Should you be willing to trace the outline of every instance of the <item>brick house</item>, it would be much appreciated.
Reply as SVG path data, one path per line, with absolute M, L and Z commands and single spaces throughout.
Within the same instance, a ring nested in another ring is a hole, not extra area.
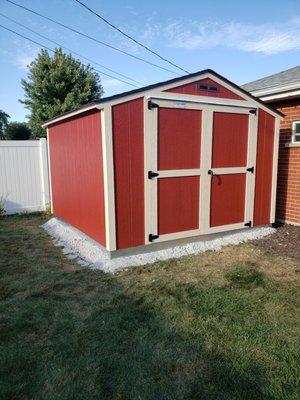
M 300 225 L 300 66 L 295 67 L 267 77 L 248 83 L 241 87 L 255 95 L 286 115 L 281 123 L 280 130 L 279 158 L 278 171 L 276 220 L 289 223 L 296 225 Z

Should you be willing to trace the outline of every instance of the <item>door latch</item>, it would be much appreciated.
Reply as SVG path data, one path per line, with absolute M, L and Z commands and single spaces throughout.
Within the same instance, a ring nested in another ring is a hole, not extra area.
M 159 174 L 159 173 L 151 171 L 148 171 L 148 179 L 152 179 L 160 175 Z
M 208 172 L 209 175 L 213 176 L 214 174 L 213 170 L 209 169 Z
M 246 223 L 243 225 L 246 227 L 251 227 L 252 225 L 252 221 L 250 221 Z
M 245 170 L 252 173 L 254 173 L 254 166 L 250 167 Z

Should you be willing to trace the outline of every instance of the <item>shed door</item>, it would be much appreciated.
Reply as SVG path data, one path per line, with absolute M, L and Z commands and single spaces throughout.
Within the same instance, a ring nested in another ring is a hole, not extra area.
M 255 115 L 249 113 L 249 109 L 192 103 L 177 103 L 173 101 L 161 100 L 151 103 L 145 114 L 146 131 L 145 136 L 145 191 L 146 207 L 145 212 L 146 232 L 145 243 L 182 238 L 244 227 L 253 211 L 254 174 L 250 168 L 254 167 L 254 143 L 255 135 L 248 135 L 253 131 Z
M 253 140 L 251 126 L 251 115 L 248 110 L 228 111 L 217 110 L 213 112 L 212 131 L 211 158 L 209 171 L 210 179 L 210 187 L 209 232 L 225 230 L 238 229 L 251 224 L 253 209 L 254 170 L 253 147 Z

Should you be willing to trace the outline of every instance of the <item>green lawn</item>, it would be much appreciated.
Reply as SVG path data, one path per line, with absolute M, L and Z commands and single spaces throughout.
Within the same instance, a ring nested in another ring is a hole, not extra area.
M 81 399 L 131 399 L 135 400 L 234 399 L 299 399 L 299 310 L 296 305 L 299 298 L 299 261 L 266 253 L 249 244 L 227 247 L 216 253 L 212 252 L 156 264 L 148 267 L 129 269 L 113 276 L 81 268 L 74 262 L 66 259 L 59 248 L 55 247 L 40 226 L 44 221 L 41 215 L 5 218 L 0 223 L 0 399 L 60 399 Z

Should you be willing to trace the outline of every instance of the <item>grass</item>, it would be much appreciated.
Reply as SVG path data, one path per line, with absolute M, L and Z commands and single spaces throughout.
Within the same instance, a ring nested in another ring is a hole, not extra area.
M 216 253 L 208 252 L 202 255 L 156 263 L 152 266 L 130 269 L 113 276 L 80 268 L 75 262 L 66 259 L 60 249 L 54 246 L 40 225 L 45 217 L 35 215 L 4 218 L 0 223 L 0 399 L 73 399 L 175 400 L 190 399 L 265 399 L 299 399 L 299 325 L 297 303 L 299 296 L 299 262 L 266 253 L 248 244 L 227 247 Z
M 262 286 L 265 282 L 264 273 L 260 271 L 257 264 L 249 262 L 246 263 L 234 265 L 233 268 L 226 273 L 225 276 L 230 283 L 237 286 L 251 288 L 249 287 Z

